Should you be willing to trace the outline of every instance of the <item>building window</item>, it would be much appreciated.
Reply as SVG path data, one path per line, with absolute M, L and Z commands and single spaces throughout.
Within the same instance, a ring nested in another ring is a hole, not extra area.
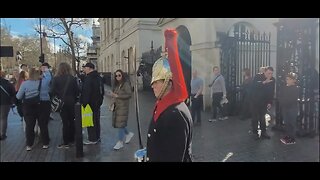
M 110 57 L 108 56 L 107 60 L 108 58 L 107 63 L 107 72 L 111 72 L 110 69 Z
M 104 32 L 105 34 L 104 41 L 107 41 L 107 33 L 108 29 L 107 28 L 107 23 L 105 18 L 104 20 Z
M 111 70 L 113 73 L 114 67 L 114 57 L 112 53 L 111 58 Z
M 114 30 L 114 18 L 111 18 L 111 37 L 113 40 Z
M 111 18 L 111 32 L 113 32 L 114 28 L 114 18 Z
M 106 24 L 107 24 L 106 28 L 107 30 L 106 35 L 106 39 L 109 40 L 110 29 L 108 28 L 110 28 L 109 21 L 110 18 L 107 18 L 107 20 Z
M 126 72 L 125 67 L 125 59 L 126 61 L 125 56 L 125 52 L 123 49 L 121 56 L 121 66 L 120 66 L 123 71 Z
M 125 22 L 125 18 L 121 18 L 121 26 L 123 26 Z

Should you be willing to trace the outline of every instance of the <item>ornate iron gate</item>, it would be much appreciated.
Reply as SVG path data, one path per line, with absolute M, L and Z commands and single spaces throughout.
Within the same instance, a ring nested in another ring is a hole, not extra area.
M 258 33 L 246 31 L 238 32 L 240 31 L 234 31 L 232 36 L 220 36 L 221 50 L 220 52 L 221 56 L 221 73 L 225 78 L 227 93 L 227 97 L 229 101 L 229 105 L 228 109 L 229 115 L 237 115 L 240 109 L 240 99 L 241 95 L 240 86 L 243 81 L 242 70 L 245 68 L 249 68 L 251 72 L 252 76 L 258 73 L 259 67 L 264 66 L 270 66 L 270 40 L 271 34 L 262 33 L 258 32 Z
M 298 84 L 300 87 L 299 99 L 297 101 L 299 104 L 299 108 L 298 121 L 301 135 L 310 135 L 312 136 L 319 132 L 319 114 L 318 110 L 319 100 L 319 73 L 315 70 L 316 62 L 315 64 L 316 54 L 316 40 L 317 28 L 319 25 L 319 19 L 282 19 L 276 24 L 277 28 L 277 89 L 276 97 L 279 97 L 278 90 L 283 86 L 285 86 L 285 77 L 290 71 L 298 74 Z M 277 100 L 276 103 L 276 125 L 280 126 L 283 125 L 281 114 L 281 109 Z
M 154 62 L 160 58 L 161 56 L 161 52 L 162 48 L 161 45 L 158 49 L 154 50 L 153 47 L 153 42 L 151 42 L 151 50 L 143 53 L 142 54 L 140 65 L 139 65 L 137 73 L 138 76 L 142 75 L 143 85 L 143 89 L 146 90 L 152 90 L 152 89 L 150 85 L 152 76 L 152 69 Z

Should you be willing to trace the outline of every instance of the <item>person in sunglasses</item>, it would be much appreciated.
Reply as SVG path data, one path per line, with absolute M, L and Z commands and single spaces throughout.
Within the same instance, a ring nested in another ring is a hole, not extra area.
M 115 73 L 114 78 L 115 76 L 113 90 L 109 94 L 112 98 L 111 102 L 113 107 L 110 110 L 113 112 L 112 117 L 112 126 L 119 129 L 118 134 L 118 140 L 115 146 L 114 145 L 114 150 L 118 150 L 124 147 L 124 143 L 128 144 L 133 136 L 135 134 L 133 133 L 128 131 L 126 127 L 127 127 L 128 118 L 129 110 L 129 99 L 131 98 L 132 94 L 130 83 L 128 81 L 123 71 L 119 69 Z

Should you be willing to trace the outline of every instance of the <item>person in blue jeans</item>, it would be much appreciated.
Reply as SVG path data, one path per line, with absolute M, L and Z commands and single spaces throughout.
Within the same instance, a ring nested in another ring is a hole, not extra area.
M 118 134 L 118 141 L 113 148 L 116 150 L 123 148 L 124 144 L 125 143 L 129 143 L 134 134 L 134 133 L 128 131 L 126 127 L 127 127 L 128 118 L 129 112 L 129 99 L 131 98 L 132 94 L 131 88 L 129 83 L 127 80 L 123 71 L 119 69 L 115 73 L 113 90 L 109 92 L 109 96 L 113 97 L 112 98 L 112 103 L 114 103 L 114 105 L 112 117 L 112 126 L 119 129 Z

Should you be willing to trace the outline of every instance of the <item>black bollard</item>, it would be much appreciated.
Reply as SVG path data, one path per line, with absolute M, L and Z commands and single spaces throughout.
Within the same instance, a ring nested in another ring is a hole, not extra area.
M 81 109 L 81 105 L 78 101 L 75 105 L 75 133 L 76 151 L 76 156 L 77 158 L 85 156 L 83 154 L 83 143 L 82 128 L 82 124 Z

